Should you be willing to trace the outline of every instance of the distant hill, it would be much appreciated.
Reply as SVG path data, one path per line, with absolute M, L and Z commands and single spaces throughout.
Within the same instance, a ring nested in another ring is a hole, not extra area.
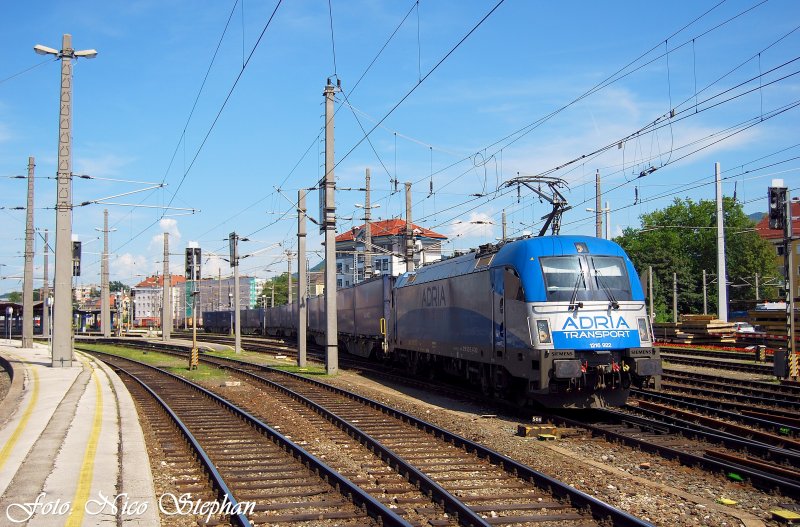
M 766 217 L 766 213 L 762 212 L 755 212 L 757 213 L 752 213 L 747 216 L 750 219 L 756 223 L 758 223 L 765 215 Z

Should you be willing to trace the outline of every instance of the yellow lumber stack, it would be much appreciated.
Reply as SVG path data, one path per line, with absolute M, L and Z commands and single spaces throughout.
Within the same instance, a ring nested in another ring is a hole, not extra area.
M 702 344 L 735 343 L 735 333 L 734 324 L 717 319 L 711 315 L 681 315 L 679 323 L 654 323 L 654 330 L 656 338 L 670 342 L 689 344 Z
M 751 324 L 761 326 L 766 333 L 781 335 L 786 335 L 786 324 L 787 318 L 785 310 L 750 310 L 748 313 L 748 319 Z M 795 319 L 796 335 L 800 328 L 800 312 L 796 311 L 794 315 Z

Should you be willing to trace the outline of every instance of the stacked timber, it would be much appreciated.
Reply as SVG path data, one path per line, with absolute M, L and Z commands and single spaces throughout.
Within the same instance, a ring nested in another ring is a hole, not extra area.
M 679 343 L 688 344 L 692 342 L 692 335 L 684 332 L 680 329 L 680 323 L 653 323 L 653 329 L 655 338 L 658 340 L 675 343 Z
M 775 309 L 761 310 L 757 309 L 748 311 L 748 320 L 752 325 L 760 327 L 762 331 L 769 335 L 778 337 L 785 342 L 785 338 L 787 331 L 787 318 L 785 309 Z M 794 316 L 795 318 L 795 339 L 800 338 L 800 311 L 795 310 Z
M 669 342 L 687 344 L 707 344 L 736 343 L 734 324 L 720 320 L 710 315 L 681 315 L 679 323 L 654 323 L 654 332 L 657 339 Z
M 684 331 L 694 336 L 693 342 L 698 343 L 735 343 L 735 325 L 731 322 L 726 322 L 709 315 L 681 315 L 681 326 Z

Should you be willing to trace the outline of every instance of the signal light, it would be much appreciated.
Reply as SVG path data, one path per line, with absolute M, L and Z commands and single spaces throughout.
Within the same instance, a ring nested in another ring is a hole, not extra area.
M 786 201 L 787 187 L 768 187 L 768 199 L 769 205 L 768 214 L 769 228 L 783 230 L 786 226 Z
M 72 276 L 76 277 L 80 276 L 81 250 L 82 242 L 78 241 L 72 241 Z
M 190 280 L 192 279 L 194 262 L 194 256 L 192 248 L 186 248 L 185 253 L 185 277 Z
M 230 264 L 231 267 L 234 267 L 238 265 L 238 236 L 235 232 L 231 232 L 229 235 Z
M 198 247 L 190 248 L 185 249 L 185 277 L 189 280 L 195 281 L 201 279 L 201 249 Z

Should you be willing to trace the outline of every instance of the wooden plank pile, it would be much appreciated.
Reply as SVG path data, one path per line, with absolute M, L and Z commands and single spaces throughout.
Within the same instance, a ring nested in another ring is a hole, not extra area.
M 786 325 L 787 318 L 785 310 L 752 310 L 748 311 L 748 320 L 752 325 L 760 327 L 763 332 L 773 336 L 780 336 L 785 346 L 785 337 L 787 332 Z M 794 316 L 795 318 L 795 339 L 800 338 L 800 311 L 795 310 Z
M 681 315 L 679 323 L 654 323 L 654 329 L 655 337 L 660 340 L 677 343 L 690 344 L 720 344 L 736 342 L 734 324 L 720 320 L 711 315 Z

